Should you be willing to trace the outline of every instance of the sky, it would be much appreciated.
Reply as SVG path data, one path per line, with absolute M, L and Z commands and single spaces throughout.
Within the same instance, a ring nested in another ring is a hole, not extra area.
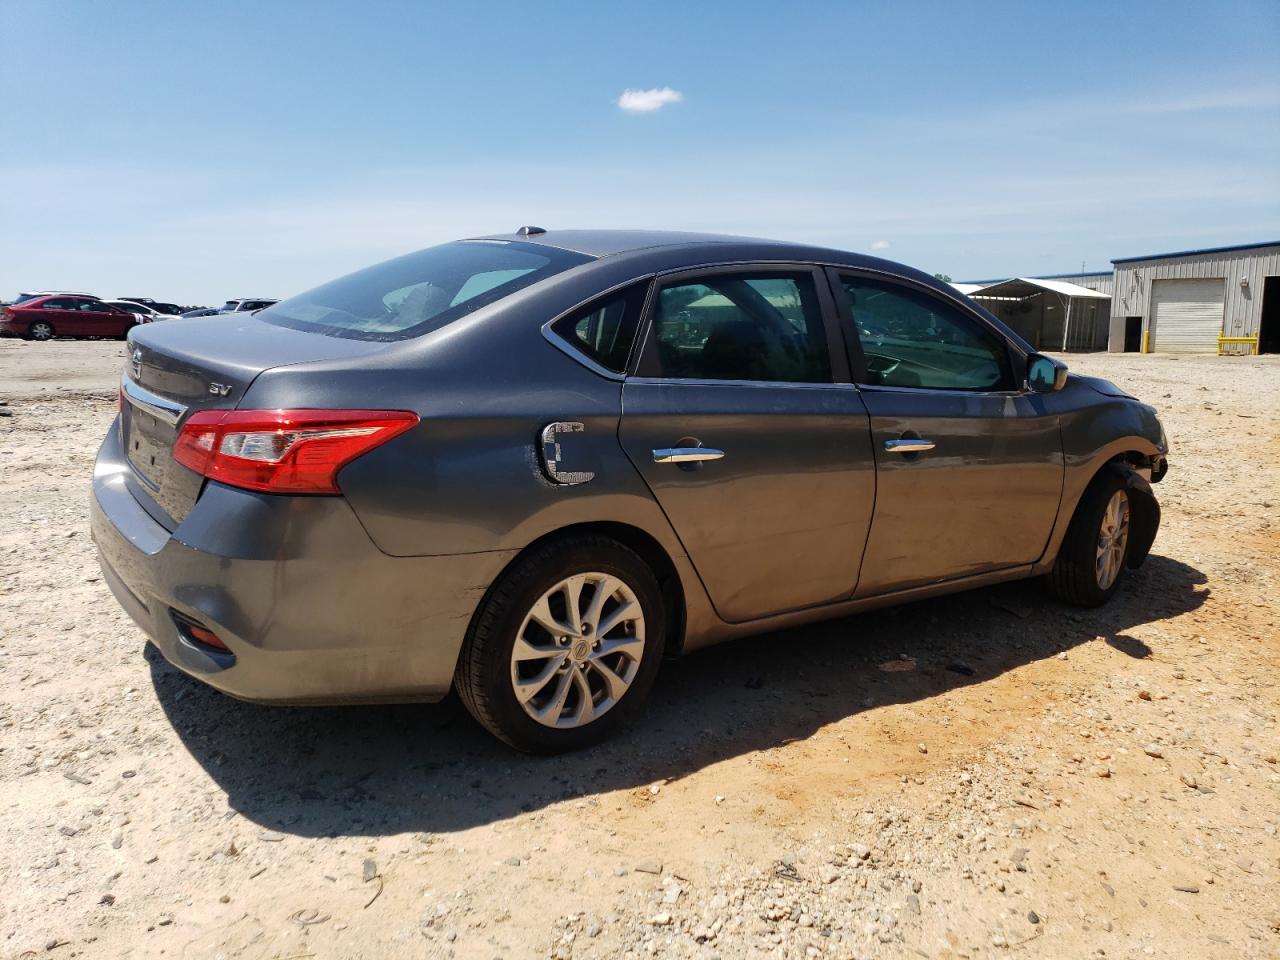
M 1109 269 L 1112 257 L 1280 239 L 1280 1 L 1034 4 L 818 2 L 472 3 L 174 2 L 0 0 L 0 299 L 33 289 L 70 289 L 206 305 L 241 296 L 287 296 L 379 260 L 458 237 L 514 230 L 517 226 L 681 229 L 763 236 L 868 252 L 961 280 Z

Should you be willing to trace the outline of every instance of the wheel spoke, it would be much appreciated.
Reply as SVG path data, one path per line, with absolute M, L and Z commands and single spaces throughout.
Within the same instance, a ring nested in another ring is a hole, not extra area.
M 533 620 L 554 636 L 569 634 L 576 634 L 576 629 L 571 628 L 568 624 L 560 622 L 552 615 L 548 601 L 548 597 L 544 595 L 534 606 L 531 610 L 529 616 Z
M 573 685 L 573 675 L 574 671 L 571 667 L 570 670 L 561 673 L 554 695 L 547 705 L 536 711 L 539 718 L 544 722 L 554 726 L 560 720 L 569 692 Z
M 595 711 L 592 692 L 588 681 L 583 671 L 574 668 L 571 673 L 579 694 L 579 705 L 574 717 L 574 721 L 576 725 L 587 723 L 595 718 Z
M 595 591 L 585 616 L 585 621 L 595 626 L 599 636 L 599 625 L 605 602 L 623 585 L 616 578 L 604 575 L 594 583 Z
M 563 582 L 561 589 L 564 594 L 566 603 L 566 619 L 571 628 L 571 633 L 576 636 L 580 636 L 582 627 L 581 604 L 581 596 L 582 590 L 587 580 L 586 576 L 578 575 L 569 578 Z
M 562 660 L 566 653 L 565 649 L 559 646 L 551 647 L 535 646 L 522 637 L 517 637 L 512 654 L 513 660 L 520 662 L 550 658 L 558 658 Z
M 563 660 L 563 654 L 558 660 L 554 660 L 535 676 L 527 679 L 514 681 L 513 686 L 518 701 L 522 704 L 526 704 L 546 687 L 551 678 L 559 672 L 560 664 Z
M 644 642 L 642 638 L 636 637 L 623 637 L 612 640 L 601 641 L 600 647 L 592 653 L 590 659 L 594 661 L 620 653 L 625 654 L 630 660 L 639 660 L 643 652 Z
M 629 600 L 620 604 L 605 617 L 596 627 L 595 636 L 602 639 L 621 622 L 635 620 L 641 614 L 638 604 Z
M 598 658 L 591 661 L 591 667 L 600 675 L 607 685 L 610 699 L 616 702 L 625 693 L 629 686 L 629 682 Z

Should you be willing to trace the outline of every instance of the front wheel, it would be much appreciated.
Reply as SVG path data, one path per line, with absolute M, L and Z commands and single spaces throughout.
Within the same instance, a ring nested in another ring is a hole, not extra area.
M 1131 507 L 1127 485 L 1121 477 L 1107 471 L 1092 482 L 1078 505 L 1049 577 L 1049 585 L 1061 599 L 1080 606 L 1093 607 L 1103 604 L 1114 594 L 1123 576 L 1129 551 Z
M 637 554 L 614 540 L 596 536 L 580 536 L 539 546 L 502 575 L 476 612 L 460 660 L 454 683 L 466 708 L 484 727 L 515 748 L 533 753 L 554 753 L 581 748 L 600 741 L 617 730 L 643 701 L 656 675 L 662 655 L 665 619 L 660 588 L 651 569 Z

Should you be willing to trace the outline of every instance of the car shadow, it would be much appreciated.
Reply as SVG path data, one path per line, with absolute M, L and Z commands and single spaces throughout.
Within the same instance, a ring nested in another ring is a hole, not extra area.
M 666 664 L 638 721 L 617 740 L 576 754 L 547 758 L 518 755 L 480 729 L 453 698 L 439 705 L 309 708 L 262 707 L 228 698 L 175 670 L 149 644 L 145 651 L 159 701 L 187 749 L 226 794 L 231 808 L 265 828 L 302 836 L 382 835 L 413 831 L 449 832 L 505 819 L 561 800 L 676 779 L 725 759 L 808 737 L 821 727 L 873 707 L 924 700 L 1101 638 L 1120 656 L 1147 657 L 1153 650 L 1124 632 L 1134 626 L 1196 610 L 1209 596 L 1203 573 L 1176 560 L 1153 555 L 1104 608 L 1083 611 L 1055 603 L 1035 581 L 1003 585 L 731 642 Z M 905 656 L 915 662 L 910 670 L 882 670 L 878 665 Z

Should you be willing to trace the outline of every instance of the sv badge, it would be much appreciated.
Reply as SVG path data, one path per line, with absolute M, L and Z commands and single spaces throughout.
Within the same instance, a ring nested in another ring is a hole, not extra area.
M 208 388 L 208 392 L 213 395 L 224 397 L 229 395 L 232 389 L 231 385 L 222 384 L 211 381 Z
M 560 437 L 564 435 L 584 432 L 584 424 L 580 422 L 552 422 L 541 431 L 541 458 L 544 472 L 552 482 L 563 485 L 581 484 L 592 480 L 595 476 L 594 472 L 588 471 L 565 469 L 566 453 Z

